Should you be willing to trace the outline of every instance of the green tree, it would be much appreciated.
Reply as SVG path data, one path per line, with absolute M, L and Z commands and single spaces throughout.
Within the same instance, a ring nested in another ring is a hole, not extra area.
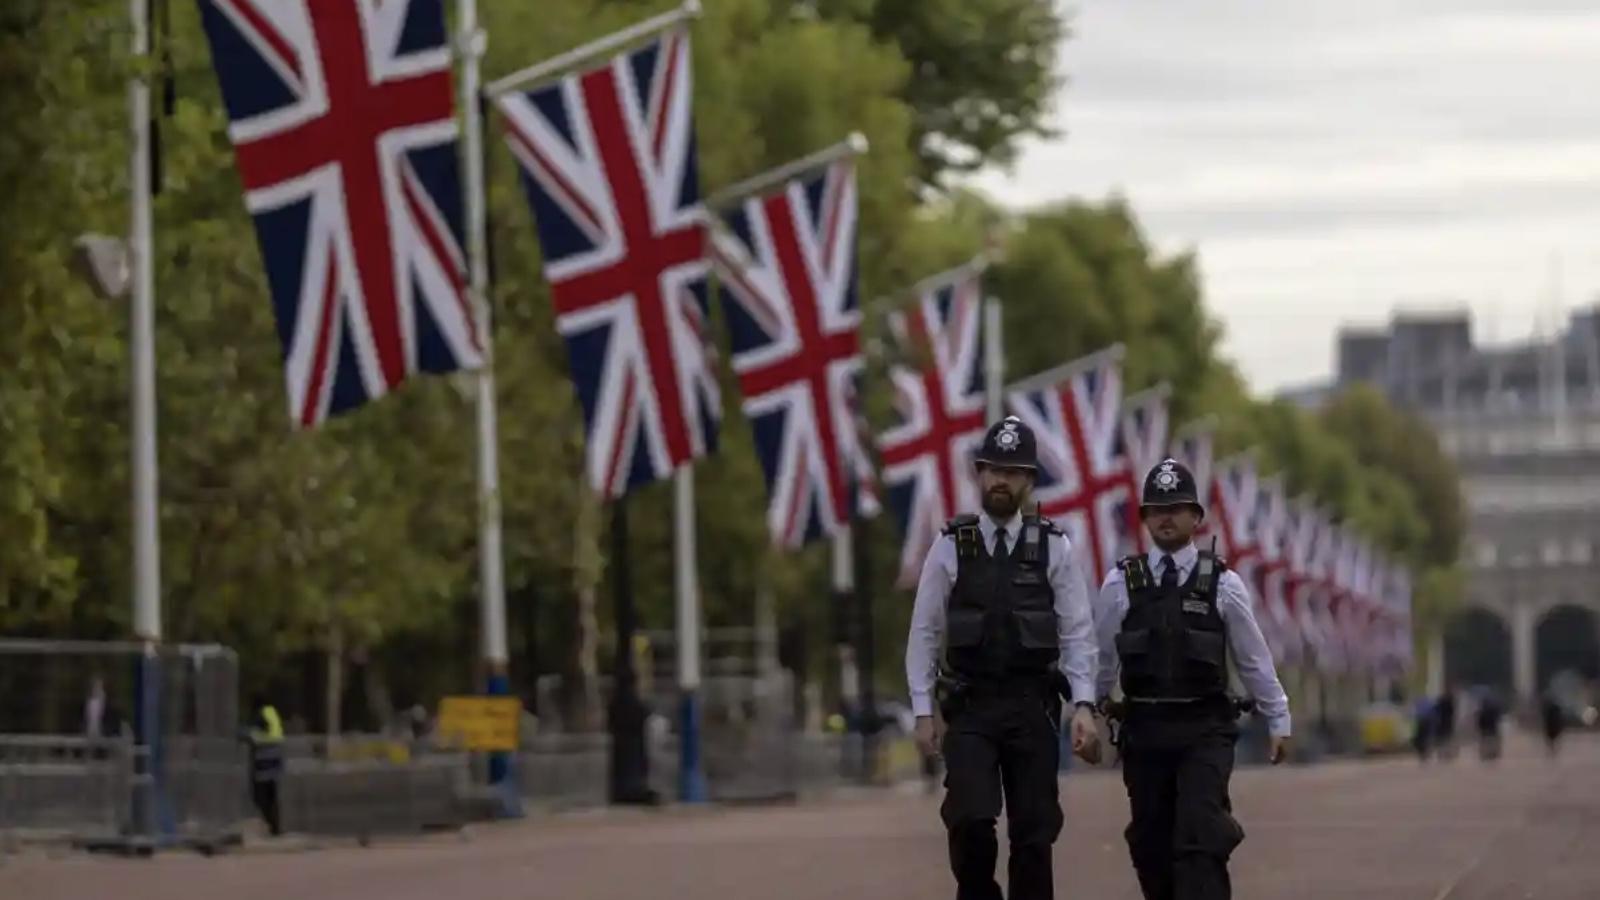
M 1389 473 L 1409 486 L 1429 524 L 1427 539 L 1414 553 L 1419 562 L 1434 565 L 1451 565 L 1457 561 L 1466 524 L 1457 468 L 1441 448 L 1436 434 L 1425 422 L 1392 406 L 1371 386 L 1357 385 L 1339 393 L 1321 412 L 1322 425 L 1351 445 L 1361 465 Z
M 1046 119 L 1060 81 L 1055 68 L 1058 49 L 1069 30 L 1053 0 L 815 0 L 798 6 L 814 8 L 822 17 L 867 23 L 876 39 L 897 47 L 914 73 L 899 94 L 916 116 L 909 143 L 918 155 L 920 180 L 931 185 L 943 185 L 950 175 L 1014 161 L 1023 137 L 1053 135 Z
M 1238 383 L 1216 352 L 1221 330 L 1206 312 L 1193 256 L 1159 257 L 1149 245 L 1125 200 L 1112 198 L 1102 203 L 1071 201 L 1022 216 L 1003 246 L 1003 260 L 988 279 L 989 290 L 1002 301 L 1008 377 L 1015 379 L 1050 368 L 1113 343 L 1124 343 L 1126 382 L 1137 387 L 1165 380 L 1174 386 L 1173 407 L 1180 416 L 1201 412 L 1199 397 L 1214 391 L 1213 382 Z

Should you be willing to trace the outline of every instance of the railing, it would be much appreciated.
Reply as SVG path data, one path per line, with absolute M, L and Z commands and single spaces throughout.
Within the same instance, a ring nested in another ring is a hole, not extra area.
M 105 740 L 47 735 L 0 735 L 0 831 L 8 844 L 35 839 L 81 840 L 110 838 L 127 832 L 132 825 L 132 781 L 134 748 L 128 740 Z

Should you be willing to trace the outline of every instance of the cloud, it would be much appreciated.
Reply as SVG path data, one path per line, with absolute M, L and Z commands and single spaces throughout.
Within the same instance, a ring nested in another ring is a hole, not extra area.
M 1573 306 L 1600 287 L 1600 119 L 1591 88 L 1600 78 L 1600 11 L 1584 0 L 1294 0 L 1215 0 L 1181 7 L 1170 0 L 1087 0 L 1074 13 L 1074 37 L 1063 47 L 1064 88 L 1056 121 L 1066 138 L 1029 146 L 1013 173 L 985 173 L 976 183 L 1000 199 L 1020 206 L 1048 197 L 1127 194 L 1158 247 L 1199 249 L 1210 301 L 1229 331 L 1228 346 L 1255 387 L 1265 390 L 1327 374 L 1334 331 L 1344 316 L 1383 319 L 1390 305 L 1414 297 L 1455 298 L 1477 310 L 1495 309 L 1511 332 L 1528 323 L 1542 303 L 1551 258 L 1563 260 L 1566 303 Z

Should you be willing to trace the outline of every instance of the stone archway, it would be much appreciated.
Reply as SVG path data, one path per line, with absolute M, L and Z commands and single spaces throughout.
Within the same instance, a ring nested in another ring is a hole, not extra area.
M 1460 612 L 1449 621 L 1444 633 L 1446 683 L 1458 687 L 1481 684 L 1506 689 L 1512 687 L 1512 634 L 1507 622 L 1495 612 L 1475 605 Z
M 1570 604 L 1558 604 L 1549 609 L 1537 622 L 1535 634 L 1536 687 L 1543 690 L 1557 674 L 1564 671 L 1574 671 L 1588 679 L 1600 678 L 1600 618 L 1593 610 Z

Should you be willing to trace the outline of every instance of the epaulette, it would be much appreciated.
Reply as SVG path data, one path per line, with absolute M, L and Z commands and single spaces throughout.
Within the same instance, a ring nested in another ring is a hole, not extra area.
M 1041 514 L 1035 513 L 1030 517 L 1038 523 L 1047 534 L 1060 535 L 1065 536 L 1064 530 L 1049 518 Z
M 983 542 L 979 526 L 979 518 L 977 514 L 968 513 L 958 515 L 950 520 L 942 532 L 953 536 L 957 550 L 958 559 L 976 559 L 981 555 Z
M 1147 589 L 1154 586 L 1155 582 L 1146 558 L 1142 555 L 1130 555 L 1119 560 L 1117 565 L 1123 574 L 1126 588 L 1129 593 Z
M 943 534 L 955 534 L 958 528 L 968 526 L 976 526 L 979 522 L 979 515 L 971 513 L 963 513 L 954 517 L 947 522 L 943 529 Z

